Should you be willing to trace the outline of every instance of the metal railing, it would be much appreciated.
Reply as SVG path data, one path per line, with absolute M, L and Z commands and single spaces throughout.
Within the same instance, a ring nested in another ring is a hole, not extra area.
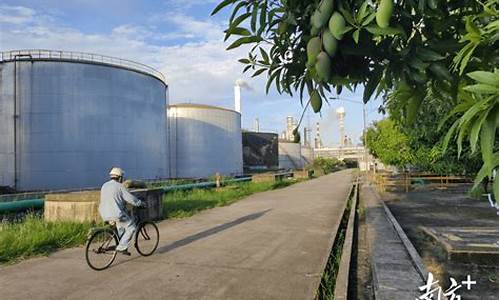
M 27 50 L 17 50 L 0 52 L 0 62 L 31 60 L 61 60 L 92 63 L 98 63 L 121 67 L 141 72 L 152 76 L 166 83 L 164 75 L 159 71 L 149 66 L 129 60 L 91 53 L 68 51 L 49 50 L 37 49 L 31 49 Z

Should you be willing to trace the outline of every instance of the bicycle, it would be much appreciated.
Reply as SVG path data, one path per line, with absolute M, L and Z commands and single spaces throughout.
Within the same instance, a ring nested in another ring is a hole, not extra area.
M 112 264 L 116 257 L 117 253 L 116 248 L 121 237 L 113 221 L 109 222 L 105 222 L 105 226 L 92 229 L 89 233 L 86 245 L 86 254 L 85 252 L 86 261 L 89 267 L 97 271 L 105 270 Z M 143 256 L 150 256 L 157 248 L 159 241 L 159 230 L 154 222 L 141 220 L 140 213 L 135 216 L 136 222 L 136 230 L 134 234 L 134 246 L 139 254 Z

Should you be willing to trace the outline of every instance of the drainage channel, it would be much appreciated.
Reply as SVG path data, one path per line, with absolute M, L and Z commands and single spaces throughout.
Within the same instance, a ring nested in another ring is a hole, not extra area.
M 315 299 L 318 300 L 339 300 L 348 298 L 349 282 L 349 277 L 351 266 L 351 261 L 353 245 L 353 240 L 355 225 L 355 219 L 359 195 L 358 196 L 359 187 L 358 178 L 353 184 L 347 200 L 346 206 L 335 237 L 322 277 Z

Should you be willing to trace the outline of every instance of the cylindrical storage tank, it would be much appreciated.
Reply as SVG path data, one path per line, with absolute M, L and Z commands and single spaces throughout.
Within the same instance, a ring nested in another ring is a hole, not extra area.
M 168 106 L 170 149 L 170 173 L 173 178 L 202 178 L 211 176 L 218 172 L 222 175 L 230 176 L 243 174 L 241 122 L 241 114 L 235 111 L 214 106 L 195 104 L 176 104 Z
M 165 109 L 167 102 L 167 86 L 161 74 L 150 67 L 129 61 L 97 55 L 71 52 L 31 50 L 0 53 L 0 186 L 9 186 L 22 190 L 68 189 L 100 186 L 107 178 L 110 167 L 121 166 L 129 178 L 151 179 L 169 177 L 167 137 Z
M 279 140 L 278 144 L 279 158 L 279 169 L 300 169 L 304 167 L 304 163 L 301 154 L 301 144 L 292 142 L 287 140 Z

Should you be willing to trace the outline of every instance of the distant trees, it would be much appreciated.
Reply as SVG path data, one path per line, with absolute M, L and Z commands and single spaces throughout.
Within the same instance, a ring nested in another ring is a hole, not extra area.
M 335 158 L 319 157 L 318 157 L 314 159 L 313 164 L 313 168 L 321 170 L 324 174 L 328 174 L 338 170 L 345 165 L 343 163 L 342 161 Z

